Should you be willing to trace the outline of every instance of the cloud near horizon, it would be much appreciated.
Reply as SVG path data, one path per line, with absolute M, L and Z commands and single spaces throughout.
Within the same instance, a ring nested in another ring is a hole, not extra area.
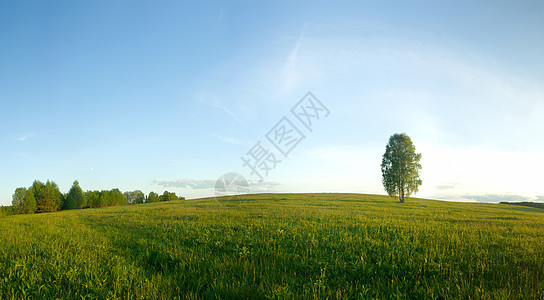
M 190 189 L 194 190 L 201 189 L 212 189 L 216 186 L 217 179 L 191 179 L 169 180 L 160 180 L 152 180 L 150 184 L 166 187 L 170 187 Z M 261 182 L 249 180 L 247 180 L 250 192 L 274 192 L 276 187 L 282 184 L 270 181 L 265 181 Z
M 489 194 L 485 194 L 483 195 L 466 195 L 461 197 L 462 199 L 473 200 L 477 201 L 478 202 L 490 203 L 507 202 L 529 202 L 533 200 L 533 198 L 519 195 L 509 195 Z

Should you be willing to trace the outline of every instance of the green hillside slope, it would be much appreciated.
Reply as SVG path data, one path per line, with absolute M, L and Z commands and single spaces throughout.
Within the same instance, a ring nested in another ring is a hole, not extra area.
M 242 201 L 229 202 L 206 199 L 68 211 L 44 214 L 10 216 L 0 220 L 0 294 L 2 299 L 21 298 L 45 299 L 50 298 L 166 299 L 185 298 L 315 298 L 393 298 L 400 297 L 423 298 L 544 298 L 544 209 L 497 204 L 455 203 L 410 198 L 403 205 L 391 197 L 353 194 L 265 194 L 249 196 Z

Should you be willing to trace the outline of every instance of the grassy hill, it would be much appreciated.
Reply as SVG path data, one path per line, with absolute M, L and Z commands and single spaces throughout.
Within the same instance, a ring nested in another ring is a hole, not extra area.
M 228 298 L 248 297 L 259 298 L 429 298 L 544 298 L 544 209 L 495 204 L 455 203 L 409 198 L 404 205 L 389 197 L 353 194 L 263 194 L 249 196 L 242 201 L 218 201 L 212 198 L 206 199 L 68 211 L 34 215 L 18 215 L 0 219 L 0 294 L 2 299 L 21 298 L 99 298 L 122 299 Z

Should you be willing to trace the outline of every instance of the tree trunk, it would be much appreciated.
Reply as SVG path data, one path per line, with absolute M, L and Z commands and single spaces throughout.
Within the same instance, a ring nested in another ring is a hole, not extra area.
M 400 203 L 404 203 L 404 191 L 402 190 L 399 196 L 400 200 Z

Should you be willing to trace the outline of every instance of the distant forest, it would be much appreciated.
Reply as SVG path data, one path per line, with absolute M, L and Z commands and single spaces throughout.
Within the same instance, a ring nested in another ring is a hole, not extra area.
M 58 185 L 54 182 L 49 180 L 45 183 L 35 180 L 32 185 L 28 188 L 21 187 L 16 189 L 12 197 L 12 206 L 4 206 L 0 208 L 0 216 L 16 214 L 30 214 L 72 209 L 94 208 L 108 206 L 115 206 L 131 204 L 148 203 L 178 200 L 184 200 L 184 197 L 179 197 L 173 192 L 166 191 L 161 195 L 151 191 L 147 196 L 141 190 L 130 191 L 123 193 L 118 189 L 104 190 L 100 191 L 96 190 L 83 192 L 77 179 L 73 184 L 68 193 L 64 194 L 60 192 Z
M 500 204 L 506 204 L 524 206 L 538 208 L 544 209 L 544 203 L 532 202 L 500 202 Z

